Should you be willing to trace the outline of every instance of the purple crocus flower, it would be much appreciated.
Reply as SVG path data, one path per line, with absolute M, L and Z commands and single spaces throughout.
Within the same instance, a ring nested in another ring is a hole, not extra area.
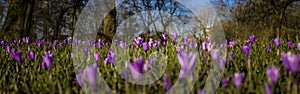
M 96 88 L 95 87 L 97 84 L 97 70 L 98 64 L 96 63 L 94 64 L 89 66 L 85 68 L 86 76 L 88 80 L 89 84 L 92 88 Z
M 229 43 L 230 47 L 234 47 L 236 45 L 236 41 L 235 40 L 231 40 Z
M 116 54 L 114 53 L 113 52 L 111 48 L 109 51 L 109 53 L 107 57 L 106 57 L 104 61 L 106 65 L 109 61 L 111 64 L 114 64 L 116 58 Z
M 244 54 L 245 54 L 247 59 L 249 59 L 250 56 L 251 46 L 247 45 L 244 45 L 241 49 Z
M 82 41 L 82 45 L 86 45 L 86 41 Z
M 99 52 L 95 52 L 94 55 L 96 62 L 99 62 L 100 58 L 100 53 Z
M 103 43 L 101 39 L 99 39 L 97 43 L 98 48 L 102 49 Z
M 152 46 L 154 43 L 153 39 L 151 37 L 148 43 L 149 46 Z
M 144 51 L 147 51 L 148 47 L 148 44 L 147 43 L 143 43 L 143 46 L 142 44 Z
M 29 43 L 29 37 L 24 37 L 26 38 L 22 38 L 23 42 L 27 44 Z
M 211 50 L 210 53 L 213 59 L 214 60 L 218 60 L 219 55 L 219 51 L 217 50 Z
M 270 52 L 271 50 L 271 46 L 269 42 L 267 46 L 267 51 Z
M 5 44 L 5 41 L 3 40 L 1 40 L 1 44 L 4 48 Z
M 249 37 L 249 41 L 252 42 L 254 42 L 256 40 L 256 36 L 254 35 L 250 35 Z
M 211 53 L 212 58 L 215 62 L 219 62 L 219 66 L 222 67 L 226 66 L 225 65 L 226 59 L 226 57 L 219 56 L 219 50 L 210 50 L 210 55 Z
M 93 44 L 94 44 L 92 40 L 89 40 L 87 41 L 89 46 L 93 46 Z
M 239 73 L 235 73 L 231 75 L 231 78 L 233 83 L 237 88 L 242 84 L 244 77 L 244 75 L 242 73 L 238 72 Z
M 88 48 L 83 48 L 83 51 L 85 55 L 88 55 Z
M 267 72 L 268 78 L 273 82 L 271 83 L 276 84 L 278 80 L 280 73 L 279 75 L 280 68 L 278 67 L 273 66 L 269 66 L 268 68 L 267 66 Z
M 205 50 L 207 46 L 207 43 L 206 42 L 202 42 L 202 50 Z
M 158 41 L 156 42 L 157 44 L 158 47 L 161 43 L 161 41 Z
M 224 67 L 227 59 L 226 57 L 219 57 L 219 61 L 218 59 L 219 65 L 220 67 Z
M 131 49 L 134 50 L 135 49 L 135 45 L 133 44 L 131 44 Z
M 47 67 L 49 69 L 53 68 L 52 67 L 52 64 L 54 60 L 54 56 L 50 51 L 46 51 L 44 55 L 42 56 L 43 60 L 42 64 L 41 64 L 44 69 Z
M 251 48 L 252 46 L 252 42 L 248 40 L 245 44 L 247 46 Z
M 189 46 L 191 50 L 194 46 L 194 41 L 193 38 L 190 42 Z
M 273 41 L 273 43 L 277 46 L 281 45 L 280 44 L 280 38 L 275 38 Z
M 270 84 L 266 83 L 265 82 L 265 86 L 266 94 L 272 94 L 272 90 Z
M 54 49 L 56 49 L 56 44 L 53 44 L 52 47 Z
M 183 75 L 189 74 L 192 80 L 193 78 L 193 67 L 195 64 L 198 54 L 197 52 L 187 52 L 181 51 L 181 52 L 177 54 L 177 57 L 181 66 L 180 75 L 179 73 L 179 78 L 181 79 L 185 76 Z
M 226 38 L 225 43 L 225 47 L 227 48 L 229 44 L 229 42 Z
M 118 40 L 116 38 L 114 41 L 114 44 L 117 44 L 118 42 Z
M 293 45 L 293 41 L 289 40 L 288 39 L 287 45 L 288 43 L 288 48 L 289 48 Z
M 172 34 L 172 38 L 175 39 L 176 39 L 178 35 L 177 32 L 173 32 Z
M 126 43 L 122 41 L 120 41 L 120 46 L 121 48 L 125 48 L 126 47 Z
M 287 54 L 283 52 L 281 54 L 281 60 L 283 63 L 286 70 L 290 70 L 290 66 L 289 61 L 287 58 Z
M 177 54 L 178 53 L 179 53 L 181 49 L 181 47 L 176 47 Z
M 153 43 L 152 46 L 153 48 L 157 47 L 157 43 Z
M 195 47 L 198 48 L 200 43 L 198 42 L 196 42 Z
M 206 42 L 209 43 L 211 42 L 211 38 L 207 36 L 206 37 Z
M 222 81 L 222 85 L 225 86 L 228 84 L 228 79 L 227 78 L 223 78 Z
M 165 48 L 162 48 L 162 52 L 164 55 L 165 51 Z
M 10 54 L 12 47 L 8 45 L 7 45 L 6 48 L 6 49 Z
M 58 40 L 54 40 L 53 43 L 53 44 L 57 44 L 58 42 Z
M 167 38 L 167 34 L 163 33 L 162 36 L 165 41 Z
M 300 64 L 300 58 L 299 60 L 300 55 L 296 55 L 289 51 L 289 52 L 286 53 L 286 55 L 283 51 L 281 54 L 281 58 L 283 62 L 286 69 L 292 71 L 295 76 L 299 70 L 299 64 L 300 66 L 299 62 Z
M 144 60 L 142 56 L 141 55 L 139 60 L 135 60 L 134 62 L 130 61 L 129 69 L 131 70 L 131 73 L 136 81 L 139 81 L 140 80 L 140 76 L 143 71 L 144 67 Z
M 72 41 L 72 37 L 68 37 L 67 39 L 68 41 Z
M 31 60 L 33 60 L 31 61 L 35 60 L 35 54 L 33 50 L 31 52 L 30 50 L 27 54 L 27 57 Z
M 41 41 L 38 39 L 36 39 L 35 42 L 36 46 L 39 47 L 41 46 Z
M 13 40 L 14 44 L 18 44 L 17 41 L 18 40 Z
M 185 36 L 183 42 L 183 44 L 187 44 L 188 40 L 188 38 L 189 37 Z
M 150 68 L 150 64 L 154 61 L 154 57 L 153 56 L 151 57 L 147 60 L 146 59 L 146 64 L 144 66 L 144 71 L 148 72 Z
M 63 43 L 59 43 L 59 47 L 63 46 Z
M 21 55 L 22 53 L 21 52 L 14 49 L 12 50 L 11 51 L 12 57 L 17 61 L 20 63 L 21 63 L 22 59 L 21 60 Z
M 65 44 L 67 43 L 67 39 L 64 39 L 62 43 Z
M 141 42 L 142 38 L 141 37 L 137 37 L 136 39 L 135 37 L 133 41 L 138 45 L 143 42 Z
M 70 57 L 72 58 L 73 57 L 73 53 L 71 51 L 70 53 Z
M 167 75 L 164 75 L 164 80 L 165 86 L 167 91 L 171 89 L 170 81 L 169 80 Z
M 83 79 L 84 75 L 83 77 L 83 71 L 80 69 L 78 74 L 76 74 L 76 79 L 78 83 L 81 87 L 83 86 L 84 78 Z
M 297 48 L 300 52 L 300 42 L 298 43 L 297 44 Z

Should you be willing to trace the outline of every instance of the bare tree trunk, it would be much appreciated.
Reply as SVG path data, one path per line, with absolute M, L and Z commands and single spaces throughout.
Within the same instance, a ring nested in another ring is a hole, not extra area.
M 103 12 L 107 14 L 104 14 L 103 29 L 104 30 L 100 31 L 102 35 L 102 36 L 99 37 L 105 38 L 103 40 L 111 42 L 116 31 L 116 27 L 117 29 L 116 25 L 117 21 L 116 17 L 117 13 L 116 12 L 116 8 L 113 8 L 115 4 L 115 0 L 105 0 L 106 3 L 104 4 L 106 5 L 104 10 L 106 10 Z M 111 9 L 113 10 L 108 10 Z
M 11 0 L 7 3 L 9 3 L 8 12 L 7 16 L 1 31 L 0 38 L 7 39 L 17 39 L 21 38 L 25 36 L 29 36 L 30 34 L 31 24 L 33 9 L 35 2 L 36 1 L 32 0 L 29 2 L 28 2 L 25 0 Z
M 35 0 L 32 0 L 29 2 L 30 3 L 25 6 L 27 7 L 26 10 L 25 17 L 26 17 L 24 26 L 25 28 L 24 29 L 26 33 L 23 37 L 31 37 L 29 38 L 34 39 L 37 37 L 35 36 L 37 35 L 31 34 L 35 32 L 31 32 L 32 22 L 32 20 L 33 16 L 32 18 L 33 11 L 35 4 Z

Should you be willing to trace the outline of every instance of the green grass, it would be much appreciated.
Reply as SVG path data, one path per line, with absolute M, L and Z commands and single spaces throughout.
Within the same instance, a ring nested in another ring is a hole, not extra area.
M 76 80 L 75 68 L 78 68 L 72 64 L 72 60 L 70 57 L 71 48 L 68 44 L 61 46 L 57 46 L 57 50 L 42 44 L 41 48 L 36 47 L 34 43 L 30 44 L 26 44 L 19 46 L 11 44 L 12 48 L 22 51 L 22 58 L 23 62 L 21 63 L 16 62 L 8 52 L 1 45 L 0 56 L 1 60 L 0 61 L 0 92 L 5 93 L 69 93 L 84 93 L 81 89 Z M 287 48 L 286 40 L 282 41 L 280 47 L 276 47 L 272 44 L 272 40 L 266 41 L 261 41 L 258 39 L 252 44 L 251 57 L 251 69 L 246 69 L 248 68 L 245 56 L 241 51 L 240 47 L 245 44 L 246 40 L 237 41 L 237 45 L 232 48 L 227 48 L 227 52 L 234 51 L 234 58 L 227 63 L 222 77 L 229 78 L 229 83 L 225 86 L 220 85 L 215 93 L 221 94 L 244 93 L 252 93 L 265 94 L 265 83 L 269 82 L 266 72 L 267 66 L 276 66 L 280 67 L 280 77 L 278 83 L 272 86 L 273 93 L 300 93 L 300 82 L 299 84 L 300 74 L 293 78 L 288 71 L 286 71 L 281 60 L 280 53 L 283 52 L 291 51 L 295 54 L 299 54 L 299 52 L 295 46 L 295 43 L 292 48 Z M 101 49 L 96 47 L 96 50 L 101 53 L 98 69 L 103 78 L 113 91 L 120 93 L 138 94 L 142 93 L 157 94 L 161 94 L 166 92 L 166 91 L 162 76 L 159 80 L 152 84 L 143 86 L 141 85 L 136 85 L 128 82 L 119 76 L 115 69 L 110 64 L 106 65 L 104 64 L 104 60 L 108 52 L 109 46 L 105 46 Z M 176 54 L 177 54 L 175 46 L 169 42 L 166 47 L 166 53 L 168 65 L 165 74 L 167 74 L 172 85 L 173 85 L 178 78 L 180 67 Z M 204 63 L 203 56 L 209 57 L 210 64 L 212 61 L 209 54 L 200 54 L 199 50 L 199 60 L 200 62 L 199 75 L 191 93 L 196 93 L 199 89 L 203 88 L 211 66 Z M 42 56 L 46 50 L 50 50 L 55 56 L 52 70 L 42 69 L 41 64 L 42 60 Z M 230 75 L 236 72 L 240 72 L 244 74 L 245 78 L 240 88 L 235 88 L 230 78 Z M 162 46 L 156 48 L 152 48 L 146 52 L 141 48 L 134 50 L 130 50 L 129 55 L 132 56 L 134 55 L 148 57 L 152 52 L 161 51 Z M 30 61 L 26 55 L 29 50 L 34 50 L 36 54 L 36 61 Z M 267 43 L 271 43 L 272 45 L 270 54 L 267 51 Z

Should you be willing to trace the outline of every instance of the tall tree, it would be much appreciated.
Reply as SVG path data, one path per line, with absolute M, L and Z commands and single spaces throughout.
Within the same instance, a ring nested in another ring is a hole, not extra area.
M 31 26 L 31 22 L 33 10 L 35 4 L 35 0 L 29 0 L 31 1 L 25 0 L 9 0 L 8 3 L 9 3 L 7 16 L 1 31 L 1 35 L 0 37 L 6 39 L 18 39 L 21 37 L 29 36 Z M 25 31 L 25 35 L 24 33 Z

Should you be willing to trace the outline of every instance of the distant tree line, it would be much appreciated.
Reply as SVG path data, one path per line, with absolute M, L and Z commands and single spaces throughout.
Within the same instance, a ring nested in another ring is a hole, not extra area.
M 255 34 L 258 36 L 266 39 L 278 37 L 284 37 L 294 39 L 300 34 L 300 0 L 211 0 L 220 17 L 223 19 L 222 24 L 225 30 L 226 36 L 228 38 L 245 38 L 251 34 Z
M 227 39 L 240 38 L 245 38 L 251 34 L 255 34 L 259 37 L 269 38 L 280 37 L 287 37 L 294 40 L 299 35 L 300 29 L 300 0 L 278 0 L 280 1 L 272 0 L 209 0 L 217 12 L 217 16 L 221 22 L 225 32 L 225 36 Z M 57 39 L 62 39 L 73 35 L 77 20 L 79 15 L 89 0 L 3 0 L 0 5 L 0 10 L 1 12 L 0 17 L 4 22 L 1 24 L 0 39 L 19 39 L 25 37 L 30 37 L 31 39 L 42 38 L 50 40 Z M 202 15 L 200 19 L 207 19 L 201 21 L 195 20 L 192 12 L 184 6 L 174 0 L 124 0 L 124 1 L 108 12 L 104 15 L 104 19 L 97 33 L 97 38 L 100 38 L 106 41 L 111 41 L 116 33 L 117 28 L 122 22 L 131 16 L 146 10 L 156 10 L 160 12 L 154 13 L 149 12 L 139 16 L 144 20 L 135 19 L 136 23 L 127 23 L 127 26 L 133 26 L 141 23 L 144 27 L 142 29 L 147 32 L 143 33 L 144 38 L 145 37 L 155 36 L 162 39 L 161 34 L 169 30 L 167 29 L 172 27 L 171 26 L 176 17 L 184 23 L 187 24 L 189 23 L 194 25 L 191 30 L 196 35 L 207 35 L 206 32 L 200 33 L 197 31 L 205 31 L 207 25 L 209 25 L 208 21 L 215 18 L 211 17 L 210 12 L 202 11 L 198 13 Z M 103 0 L 110 3 L 103 7 L 114 6 L 114 4 L 119 0 Z M 171 16 L 165 19 L 159 19 L 165 15 L 161 12 L 169 13 Z M 160 30 L 156 22 L 160 22 Z M 131 30 L 133 31 L 137 31 L 142 28 L 135 28 L 138 30 Z M 3 2 L 9 3 L 7 7 Z M 129 36 L 124 33 L 123 36 Z

